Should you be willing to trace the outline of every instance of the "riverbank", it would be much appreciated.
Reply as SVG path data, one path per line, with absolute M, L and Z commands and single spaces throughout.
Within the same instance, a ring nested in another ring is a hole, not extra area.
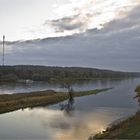
M 134 116 L 130 117 L 127 119 L 117 124 L 118 125 L 114 125 L 110 128 L 107 128 L 106 131 L 96 134 L 93 138 L 89 138 L 89 140 L 105 139 L 140 139 L 140 112 L 137 112 Z
M 89 140 L 106 139 L 140 139 L 140 111 L 138 111 L 134 116 L 130 117 L 129 118 L 125 120 L 120 122 L 120 123 L 114 125 L 109 128 L 108 128 L 103 132 L 99 133 L 94 136 L 89 138 Z M 138 85 L 135 90 L 135 91 L 137 94 L 135 98 L 137 98 L 140 105 L 140 85 Z
M 48 90 L 46 91 L 42 91 L 26 93 L 10 94 L 12 95 L 6 94 L 4 94 L 0 95 L 0 114 L 9 112 L 30 107 L 33 107 L 47 105 L 54 104 L 65 100 L 69 98 L 68 94 L 67 94 L 63 92 L 56 92 L 52 90 Z M 73 93 L 73 96 L 76 97 L 86 96 L 88 95 L 97 94 L 101 92 L 107 91 L 108 90 L 112 88 L 106 88 L 104 89 L 98 89 L 86 91 L 76 92 Z

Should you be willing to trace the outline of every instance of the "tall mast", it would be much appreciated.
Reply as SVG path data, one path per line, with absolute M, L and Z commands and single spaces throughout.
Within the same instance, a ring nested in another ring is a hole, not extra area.
M 3 35 L 3 54 L 2 63 L 3 67 L 5 64 L 4 60 L 5 62 L 5 60 L 4 56 L 5 58 L 5 35 Z

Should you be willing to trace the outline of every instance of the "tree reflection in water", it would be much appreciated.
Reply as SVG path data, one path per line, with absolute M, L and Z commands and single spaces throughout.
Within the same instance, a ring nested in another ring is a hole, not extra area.
M 68 115 L 72 115 L 71 114 L 74 109 L 74 98 L 73 93 L 74 93 L 73 89 L 70 85 L 66 85 L 66 87 L 68 91 L 68 101 L 65 103 L 61 103 L 60 106 L 60 110 L 64 110 Z

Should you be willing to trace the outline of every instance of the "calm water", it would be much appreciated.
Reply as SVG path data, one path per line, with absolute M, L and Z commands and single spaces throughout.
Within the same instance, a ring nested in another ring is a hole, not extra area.
M 99 94 L 84 97 L 74 98 L 73 110 L 60 110 L 60 104 L 50 106 L 31 109 L 20 110 L 13 112 L 0 115 L 0 138 L 10 138 L 14 139 L 16 138 L 35 139 L 62 140 L 86 140 L 91 135 L 93 135 L 98 132 L 102 131 L 109 125 L 119 119 L 121 119 L 133 114 L 139 109 L 137 101 L 132 98 L 135 96 L 134 88 L 140 83 L 140 79 L 131 79 L 127 80 L 102 80 L 88 81 L 76 83 L 71 86 L 76 90 L 84 90 L 96 88 L 109 87 L 114 87 L 113 89 Z M 29 91 L 51 89 L 64 90 L 59 84 L 54 85 L 50 85 L 47 83 L 35 83 L 32 85 L 28 85 L 28 89 L 25 85 L 14 85 L 14 87 L 10 85 L 7 89 L 1 86 L 0 91 L 2 93 L 8 93 L 28 91 L 29 88 L 31 90 Z M 65 104 L 68 102 L 66 101 L 61 104 Z
M 58 91 L 62 91 L 66 90 L 62 87 L 65 87 L 61 84 L 57 83 L 39 82 L 34 82 L 30 84 L 19 83 L 15 84 L 16 83 L 12 84 L 6 84 L 0 85 L 0 94 L 5 94 L 20 93 L 34 91 L 47 90 L 52 89 Z M 102 88 L 106 87 L 104 88 L 111 86 L 117 86 L 115 85 L 120 84 L 121 81 L 124 81 L 122 80 L 80 80 L 82 81 L 78 81 L 72 84 L 72 86 L 74 89 L 75 90 L 88 90 L 96 88 Z

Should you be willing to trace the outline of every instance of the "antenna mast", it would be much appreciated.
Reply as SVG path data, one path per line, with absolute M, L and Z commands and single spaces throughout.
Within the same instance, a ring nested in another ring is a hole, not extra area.
M 5 62 L 5 60 L 4 56 L 5 58 L 5 35 L 3 35 L 3 54 L 2 63 L 3 67 L 5 64 L 4 60 Z

